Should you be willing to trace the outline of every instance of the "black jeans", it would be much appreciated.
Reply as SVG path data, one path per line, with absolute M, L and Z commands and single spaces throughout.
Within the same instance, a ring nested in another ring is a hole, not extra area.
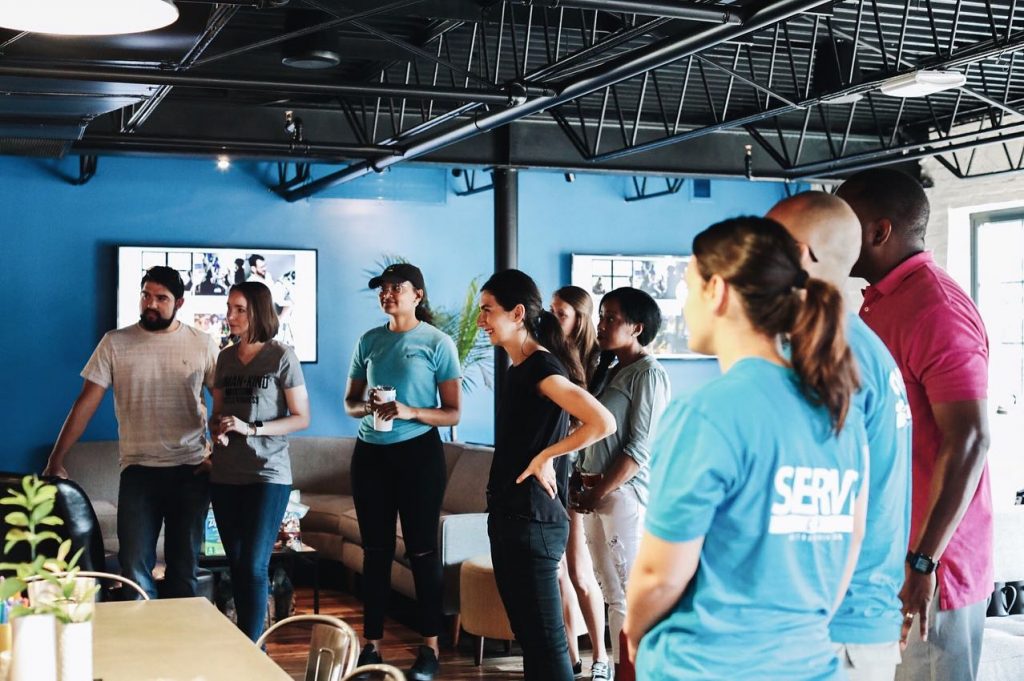
M 396 546 L 396 517 L 400 518 L 406 553 L 413 573 L 419 617 L 419 633 L 425 637 L 438 636 L 442 623 L 442 568 L 437 545 L 440 514 L 447 478 L 444 450 L 436 427 L 422 435 L 403 442 L 387 445 L 375 445 L 357 439 L 351 466 L 353 495 L 363 547 L 364 637 L 374 641 L 383 637 L 385 615 L 390 588 L 391 568 Z
M 568 519 L 557 522 L 539 522 L 521 518 L 490 514 L 488 528 L 495 579 L 513 631 L 523 650 L 525 681 L 572 681 L 573 673 L 568 654 L 558 579 L 558 564 L 565 551 L 568 535 Z

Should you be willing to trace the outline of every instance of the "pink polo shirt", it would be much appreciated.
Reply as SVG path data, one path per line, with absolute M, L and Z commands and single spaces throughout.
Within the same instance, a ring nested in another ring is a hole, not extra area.
M 876 284 L 865 289 L 860 315 L 890 350 L 901 370 L 906 386 L 913 422 L 911 547 L 915 545 L 928 507 L 931 482 L 942 438 L 931 409 L 931 404 L 986 399 L 988 370 L 988 338 L 980 315 L 971 299 L 934 261 L 930 253 L 922 251 L 901 263 Z M 957 609 L 985 599 L 993 589 L 992 532 L 992 507 L 987 462 L 977 490 L 941 559 L 938 571 L 941 609 Z

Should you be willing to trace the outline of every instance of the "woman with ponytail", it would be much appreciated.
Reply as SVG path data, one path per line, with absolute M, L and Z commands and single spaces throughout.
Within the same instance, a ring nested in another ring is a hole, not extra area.
M 493 344 L 503 347 L 511 360 L 498 400 L 495 449 L 487 487 L 489 538 L 496 582 L 513 630 L 523 650 L 525 681 L 572 681 L 573 673 L 568 654 L 558 583 L 558 566 L 566 547 L 568 531 L 566 466 L 555 467 L 555 460 L 609 435 L 616 428 L 613 416 L 584 389 L 585 375 L 577 350 L 568 343 L 554 314 L 543 309 L 538 287 L 529 276 L 515 269 L 494 274 L 481 288 L 479 325 Z M 570 435 L 569 418 L 579 423 Z
M 857 369 L 845 339 L 842 295 L 833 285 L 810 277 L 801 267 L 799 246 L 778 222 L 749 216 L 718 223 L 696 236 L 686 278 L 688 294 L 684 309 L 692 350 L 717 356 L 723 375 L 669 408 L 655 443 L 646 529 L 629 582 L 625 630 L 641 679 L 716 679 L 730 677 L 782 680 L 837 680 L 844 677 L 829 637 L 828 623 L 850 580 L 863 534 L 867 484 L 866 438 L 860 411 L 849 408 L 858 384 Z

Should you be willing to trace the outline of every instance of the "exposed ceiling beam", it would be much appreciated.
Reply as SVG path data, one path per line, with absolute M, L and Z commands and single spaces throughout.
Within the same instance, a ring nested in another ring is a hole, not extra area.
M 738 24 L 742 22 L 742 16 L 736 7 L 664 0 L 511 0 L 514 5 L 530 5 L 545 8 L 561 8 L 595 10 L 630 13 L 636 14 L 719 24 L 729 23 Z
M 12 60 L 0 61 L 0 76 L 140 84 L 254 91 L 283 92 L 325 95 L 410 98 L 508 105 L 510 96 L 498 90 L 466 89 L 451 87 L 396 85 L 365 83 L 344 84 L 265 80 L 239 77 L 210 76 L 168 72 L 159 70 L 72 66 L 41 66 L 17 63 Z
M 403 158 L 412 159 L 559 105 L 676 61 L 703 50 L 787 19 L 800 13 L 829 3 L 818 0 L 777 0 L 758 3 L 745 17 L 742 24 L 725 24 L 690 33 L 682 37 L 669 38 L 628 53 L 596 69 L 585 71 L 576 79 L 566 84 L 557 94 L 529 100 L 500 111 L 479 116 L 472 122 L 433 136 L 405 148 Z M 287 193 L 285 199 L 294 201 L 310 196 L 329 187 L 381 170 L 399 161 L 403 157 L 384 157 L 367 160 L 326 176 Z

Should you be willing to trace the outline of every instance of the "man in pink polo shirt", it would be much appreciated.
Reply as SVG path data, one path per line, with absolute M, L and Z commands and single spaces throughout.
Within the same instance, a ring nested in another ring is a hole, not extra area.
M 864 231 L 860 256 L 851 273 L 869 281 L 860 315 L 890 349 L 904 377 L 913 421 L 912 456 L 913 483 L 911 529 L 905 581 L 900 594 L 904 611 L 903 642 L 906 647 L 895 677 L 900 681 L 974 681 L 979 665 L 987 597 L 993 589 L 992 540 L 992 508 L 986 460 L 989 436 L 986 411 L 988 360 L 988 340 L 981 317 L 968 295 L 936 264 L 923 245 L 930 207 L 921 185 L 909 175 L 890 169 L 873 169 L 852 176 L 837 192 L 857 213 Z

